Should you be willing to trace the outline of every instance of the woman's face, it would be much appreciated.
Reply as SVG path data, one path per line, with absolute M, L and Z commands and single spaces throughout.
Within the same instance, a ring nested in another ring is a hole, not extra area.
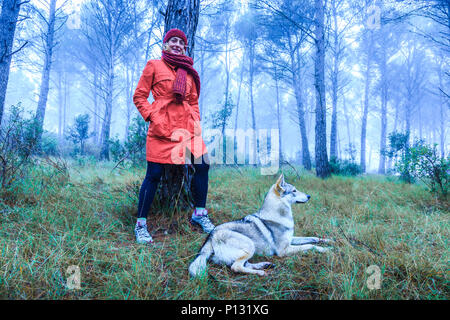
M 169 52 L 175 54 L 183 54 L 185 49 L 185 45 L 184 41 L 181 38 L 177 37 L 171 37 L 167 43 L 169 48 Z

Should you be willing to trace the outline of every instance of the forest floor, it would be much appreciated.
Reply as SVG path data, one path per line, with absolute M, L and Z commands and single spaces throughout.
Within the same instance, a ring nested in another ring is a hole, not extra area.
M 208 264 L 208 277 L 190 279 L 187 269 L 207 236 L 188 223 L 191 212 L 151 212 L 148 219 L 149 230 L 155 241 L 151 246 L 135 244 L 134 232 L 139 188 L 145 173 L 144 169 L 116 169 L 112 163 L 86 163 L 69 164 L 67 172 L 57 166 L 37 166 L 28 178 L 16 182 L 14 190 L 2 190 L 3 199 L 0 203 L 0 298 L 7 299 L 278 299 L 449 299 L 448 271 L 449 255 L 449 201 L 437 199 L 421 186 L 401 183 L 394 177 L 375 176 L 318 178 L 297 168 L 297 172 L 288 167 L 282 168 L 285 180 L 312 197 L 307 204 L 294 205 L 295 235 L 335 238 L 334 249 L 326 253 L 309 252 L 288 257 L 255 257 L 253 261 L 270 260 L 277 266 L 264 277 L 234 273 L 227 267 Z M 240 218 L 259 209 L 266 193 L 278 176 L 262 176 L 256 168 L 211 168 L 207 206 L 211 219 L 217 224 Z M 70 280 L 79 272 L 81 285 L 79 289 L 70 288 Z M 377 269 L 381 273 L 377 290 Z

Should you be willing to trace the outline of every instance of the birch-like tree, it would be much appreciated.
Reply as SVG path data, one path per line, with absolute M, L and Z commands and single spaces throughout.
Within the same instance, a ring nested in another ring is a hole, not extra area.
M 109 160 L 109 145 L 114 99 L 116 95 L 117 75 L 117 68 L 123 56 L 130 47 L 130 39 L 135 21 L 134 16 L 133 5 L 134 1 L 128 0 L 91 0 L 84 6 L 82 18 L 82 32 L 88 43 L 91 50 L 92 57 L 95 57 L 99 80 L 96 85 L 100 92 L 100 96 L 104 104 L 104 111 L 101 113 L 102 117 L 102 121 L 100 133 L 100 142 L 101 146 L 100 157 L 102 159 Z
M 16 26 L 19 20 L 19 15 L 21 7 L 30 1 L 7 0 L 3 0 L 1 5 L 0 26 L 0 100 L 0 127 L 3 118 L 4 106 L 9 77 L 10 68 L 12 56 L 23 48 L 28 43 L 25 42 L 18 48 L 14 50 L 13 48 Z
M 39 1 L 44 8 L 33 6 L 36 18 L 39 19 L 42 27 L 41 44 L 40 49 L 44 57 L 44 63 L 42 68 L 40 88 L 38 101 L 35 118 L 36 119 L 37 127 L 36 136 L 38 141 L 40 140 L 43 130 L 45 116 L 47 105 L 48 96 L 50 88 L 50 79 L 54 50 L 58 44 L 57 39 L 57 33 L 67 21 L 67 16 L 63 11 L 63 7 L 65 3 L 61 6 L 57 7 L 57 0 Z

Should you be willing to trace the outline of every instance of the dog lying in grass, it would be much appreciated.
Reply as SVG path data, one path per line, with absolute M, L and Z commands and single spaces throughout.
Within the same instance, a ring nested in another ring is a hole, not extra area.
M 260 210 L 239 220 L 228 222 L 217 226 L 209 235 L 195 259 L 189 266 L 189 272 L 192 277 L 200 276 L 206 269 L 206 264 L 210 257 L 215 264 L 227 264 L 235 272 L 254 274 L 262 276 L 266 275 L 265 270 L 274 266 L 271 262 L 250 263 L 249 259 L 255 254 L 262 255 L 276 255 L 281 257 L 313 249 L 323 253 L 329 249 L 314 244 L 331 242 L 333 240 L 314 237 L 294 237 L 294 222 L 291 205 L 295 203 L 305 203 L 309 200 L 310 196 L 296 190 L 295 186 L 285 183 L 283 173 L 270 189 Z

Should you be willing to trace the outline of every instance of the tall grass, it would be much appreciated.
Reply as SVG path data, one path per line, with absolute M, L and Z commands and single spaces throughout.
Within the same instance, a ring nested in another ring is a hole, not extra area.
M 286 181 L 312 196 L 308 204 L 293 206 L 296 235 L 335 238 L 334 249 L 327 253 L 309 252 L 285 258 L 273 257 L 255 257 L 254 261 L 271 260 L 277 265 L 266 277 L 236 274 L 226 267 L 209 264 L 208 277 L 191 280 L 186 269 L 207 236 L 188 224 L 190 212 L 168 213 L 153 207 L 148 219 L 149 229 L 156 242 L 150 246 L 136 244 L 133 231 L 137 209 L 138 191 L 145 173 L 144 169 L 113 169 L 113 164 L 70 163 L 67 173 L 43 166 L 36 167 L 26 179 L 17 182 L 13 190 L 2 192 L 3 199 L 0 203 L 0 298 L 22 299 L 448 299 L 449 237 L 448 201 L 437 200 L 421 186 L 399 183 L 392 178 L 368 176 L 354 178 L 338 177 L 322 180 L 306 172 L 283 167 Z M 260 175 L 257 168 L 211 168 L 207 208 L 215 224 L 238 219 L 259 209 L 266 193 L 277 177 Z M 375 264 L 381 271 L 381 288 L 369 290 L 367 268 Z M 80 267 L 81 289 L 69 289 L 67 268 L 72 265 Z

